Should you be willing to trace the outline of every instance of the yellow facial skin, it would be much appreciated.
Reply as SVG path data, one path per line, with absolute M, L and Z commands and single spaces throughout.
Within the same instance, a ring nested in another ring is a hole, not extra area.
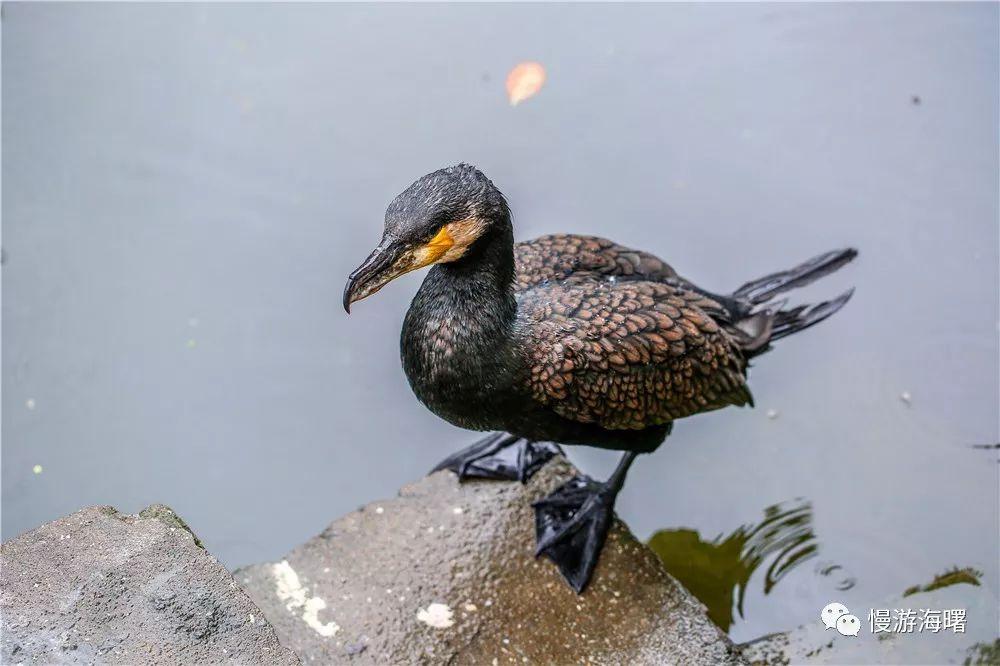
M 414 266 L 411 270 L 435 263 L 445 255 L 456 244 L 449 231 L 450 224 L 442 227 L 434 237 L 425 245 L 414 249 L 412 253 Z
M 345 309 L 351 304 L 379 291 L 385 284 L 409 272 L 434 264 L 455 261 L 464 255 L 468 248 L 485 230 L 486 224 L 476 216 L 446 224 L 425 244 L 402 250 L 397 258 L 388 266 L 373 266 L 378 260 L 379 249 L 353 274 L 345 296 Z M 380 247 L 384 247 L 385 239 Z

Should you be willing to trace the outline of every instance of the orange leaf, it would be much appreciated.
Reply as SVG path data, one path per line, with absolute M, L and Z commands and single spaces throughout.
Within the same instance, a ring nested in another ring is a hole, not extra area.
M 546 78 L 545 70 L 542 65 L 536 62 L 529 61 L 520 63 L 513 68 L 509 73 L 506 80 L 506 88 L 511 105 L 514 106 L 536 94 L 542 87 Z

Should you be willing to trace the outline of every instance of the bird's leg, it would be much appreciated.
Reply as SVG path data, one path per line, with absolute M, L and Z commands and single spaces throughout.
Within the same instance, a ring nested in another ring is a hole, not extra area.
M 526 481 L 551 458 L 561 452 L 558 446 L 545 442 L 534 442 L 506 433 L 501 432 L 492 434 L 469 447 L 451 455 L 436 466 L 431 473 L 444 469 L 450 469 L 458 474 L 460 481 L 469 478 L 481 478 Z
M 590 580 L 604 544 L 613 518 L 613 509 L 616 498 L 624 483 L 627 471 L 638 453 L 628 451 L 621 459 L 613 474 L 605 483 L 599 483 L 583 475 L 578 475 L 546 497 L 534 503 L 536 522 L 536 556 L 544 554 L 555 563 L 566 580 L 577 593 L 581 593 Z

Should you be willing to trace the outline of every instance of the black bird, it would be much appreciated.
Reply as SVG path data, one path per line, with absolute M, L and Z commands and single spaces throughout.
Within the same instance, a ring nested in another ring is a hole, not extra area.
M 748 360 L 770 349 L 773 342 L 824 320 L 845 305 L 852 291 L 824 303 L 787 309 L 773 297 L 833 272 L 857 256 L 854 249 L 835 250 L 790 269 L 754 280 L 725 296 L 695 286 L 655 256 L 593 236 L 553 235 L 514 244 L 510 210 L 504 196 L 482 172 L 464 163 L 423 176 L 395 198 L 386 211 L 383 239 L 359 268 L 350 275 L 344 294 L 345 309 L 404 273 L 433 264 L 405 316 L 401 341 L 402 364 L 415 395 L 435 414 L 464 429 L 499 432 L 446 459 L 436 469 L 449 468 L 464 476 L 526 479 L 558 449 L 545 442 L 594 446 L 626 452 L 611 477 L 604 484 L 578 476 L 536 504 L 537 553 L 549 556 L 578 593 L 588 584 L 610 526 L 614 501 L 637 454 L 654 452 L 679 418 L 732 405 L 753 405 L 746 381 Z

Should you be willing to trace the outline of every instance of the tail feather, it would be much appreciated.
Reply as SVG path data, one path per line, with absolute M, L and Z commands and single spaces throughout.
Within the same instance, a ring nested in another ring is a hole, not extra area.
M 793 289 L 805 286 L 822 277 L 834 272 L 855 258 L 858 253 L 853 247 L 828 252 L 813 258 L 791 269 L 774 273 L 748 282 L 737 289 L 732 296 L 756 305 L 766 302 L 777 295 Z
M 774 341 L 806 329 L 830 317 L 844 306 L 855 292 L 852 288 L 836 298 L 811 305 L 803 305 L 787 310 L 779 310 L 775 315 L 771 330 L 770 341 Z
M 785 292 L 804 286 L 837 270 L 855 258 L 858 253 L 853 247 L 829 252 L 813 258 L 791 269 L 774 273 L 746 283 L 733 293 L 732 298 L 740 306 L 743 313 L 733 324 L 732 332 L 736 334 L 739 344 L 749 356 L 756 356 L 769 350 L 772 342 L 806 329 L 826 319 L 842 308 L 853 295 L 853 288 L 831 300 L 784 309 L 787 299 L 776 301 L 771 299 Z

